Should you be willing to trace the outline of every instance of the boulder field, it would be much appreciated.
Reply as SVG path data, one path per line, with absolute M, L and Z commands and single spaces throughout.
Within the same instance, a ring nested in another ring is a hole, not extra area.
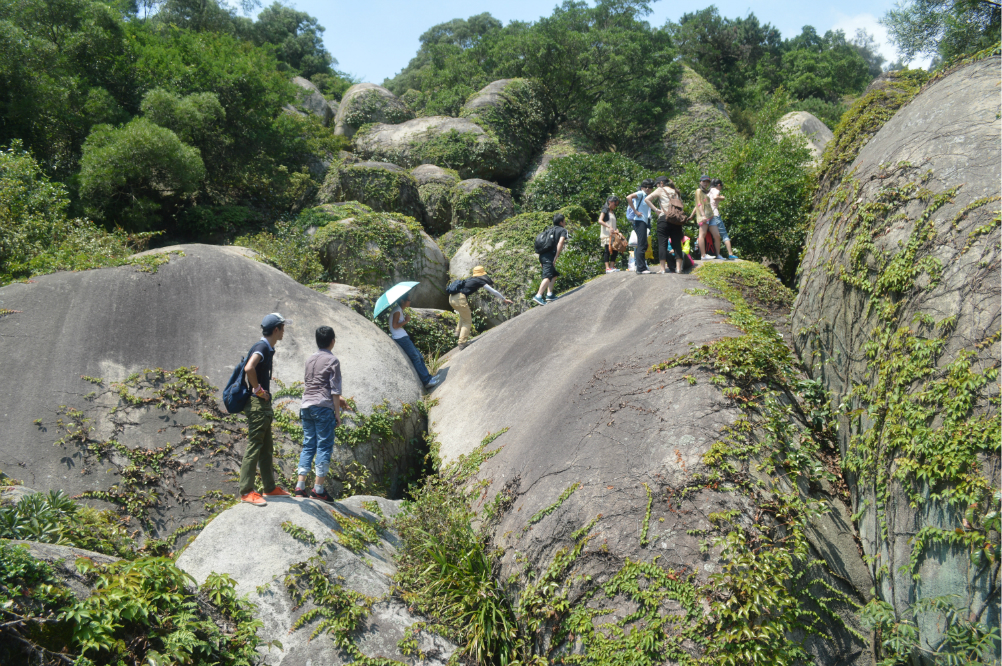
M 942 601 L 961 609 L 960 616 L 987 629 L 1000 627 L 998 534 L 986 516 L 998 508 L 999 458 L 1000 260 L 999 250 L 1000 144 L 999 58 L 997 54 L 961 66 L 929 83 L 859 147 L 884 103 L 900 104 L 915 92 L 894 73 L 879 79 L 842 122 L 849 129 L 829 143 L 815 207 L 817 218 L 810 233 L 800 271 L 799 293 L 793 311 L 794 342 L 805 366 L 830 392 L 833 405 L 840 405 L 838 439 L 864 551 L 881 601 L 891 606 L 895 620 L 915 623 L 922 649 L 933 651 L 942 641 L 946 625 L 941 609 L 921 605 Z
M 741 305 L 739 318 L 755 312 L 754 336 L 742 334 L 728 319 L 735 306 L 709 290 L 696 276 L 612 274 L 599 277 L 553 303 L 526 312 L 477 337 L 468 349 L 450 355 L 428 419 L 444 461 L 467 460 L 485 435 L 503 433 L 478 456 L 484 460 L 474 481 L 490 548 L 501 548 L 499 581 L 505 581 L 513 607 L 533 609 L 536 596 L 565 599 L 561 611 L 539 629 L 538 650 L 552 659 L 573 652 L 603 664 L 603 635 L 647 631 L 637 644 L 670 645 L 693 657 L 708 647 L 695 628 L 721 599 L 741 599 L 744 574 L 727 564 L 741 558 L 771 580 L 787 580 L 804 614 L 821 613 L 823 635 L 809 634 L 804 648 L 816 664 L 867 664 L 871 658 L 853 607 L 866 602 L 872 581 L 856 545 L 848 507 L 841 501 L 792 414 L 805 406 L 790 390 L 770 399 L 755 393 L 714 356 L 672 367 L 670 360 L 705 349 L 757 354 L 754 344 L 768 345 L 772 356 L 793 359 L 780 334 L 783 325 L 761 324 L 768 310 L 780 322 L 792 297 L 766 270 L 743 261 L 709 267 L 727 290 L 768 292 L 764 300 Z M 802 544 L 799 564 L 788 564 L 784 574 L 773 566 L 771 540 Z M 811 519 L 791 520 L 792 505 L 817 508 Z M 762 551 L 753 556 L 739 544 L 754 542 Z M 797 409 L 773 409 L 783 400 Z M 727 642 L 727 632 L 717 631 L 715 640 Z M 826 597 L 823 610 L 810 598 Z M 646 594 L 629 593 L 637 584 Z
M 63 489 L 70 497 L 85 492 L 90 499 L 115 504 L 149 534 L 164 537 L 209 515 L 203 505 L 237 490 L 233 478 L 243 454 L 244 436 L 239 423 L 228 418 L 217 399 L 231 372 L 260 334 L 261 317 L 276 310 L 292 320 L 275 356 L 275 389 L 301 381 L 305 359 L 315 351 L 314 328 L 327 323 L 338 333 L 336 351 L 342 363 L 345 395 L 354 399 L 361 420 L 370 419 L 384 403 L 394 413 L 392 441 L 365 441 L 343 450 L 333 469 L 358 463 L 393 486 L 408 464 L 409 444 L 424 425 L 415 405 L 421 398 L 421 386 L 409 361 L 380 329 L 342 304 L 307 288 L 237 247 L 182 245 L 137 257 L 132 265 L 88 271 L 56 273 L 0 288 L 4 314 L 0 319 L 0 409 L 5 427 L 0 454 L 0 469 L 37 490 Z M 300 444 L 291 435 L 280 441 L 280 467 L 292 475 Z M 294 392 L 278 403 L 291 413 L 298 409 Z

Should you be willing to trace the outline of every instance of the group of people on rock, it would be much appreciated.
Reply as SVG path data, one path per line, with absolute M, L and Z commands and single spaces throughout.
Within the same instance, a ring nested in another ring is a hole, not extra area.
M 240 472 L 240 500 L 258 506 L 266 505 L 266 497 L 308 497 L 332 502 L 324 486 L 333 452 L 335 429 L 348 405 L 343 397 L 340 362 L 333 353 L 336 337 L 331 326 L 320 326 L 315 333 L 318 350 L 306 360 L 300 416 L 304 434 L 296 487 L 292 494 L 276 484 L 273 459 L 272 423 L 274 419 L 270 386 L 276 344 L 283 339 L 287 320 L 275 312 L 261 320 L 262 337 L 250 349 L 243 365 L 244 380 L 251 393 L 244 410 L 248 425 L 248 442 Z M 683 248 L 684 237 L 682 223 L 695 219 L 698 229 L 697 241 L 701 258 L 736 260 L 717 204 L 724 199 L 722 181 L 703 175 L 694 194 L 694 210 L 685 218 L 681 194 L 673 181 L 666 176 L 644 180 L 637 191 L 627 196 L 627 215 L 636 237 L 634 256 L 636 273 L 651 274 L 646 262 L 648 237 L 655 211 L 660 269 L 656 273 L 679 273 L 695 265 Z M 552 225 L 536 239 L 543 279 L 532 301 L 542 306 L 558 299 L 554 292 L 554 283 L 559 274 L 554 265 L 568 244 L 565 215 L 556 213 Z M 459 350 L 467 347 L 472 327 L 472 316 L 468 298 L 481 289 L 509 305 L 513 302 L 495 289 L 483 266 L 476 266 L 469 277 L 450 284 L 449 303 L 459 315 L 456 332 Z M 390 313 L 389 328 L 391 337 L 411 361 L 426 389 L 434 388 L 440 381 L 440 375 L 432 376 L 405 328 L 410 318 L 405 312 L 411 303 L 407 296 Z M 615 212 L 621 200 L 615 195 L 609 197 L 598 218 L 606 273 L 619 272 L 615 265 L 621 246 Z M 727 256 L 707 254 L 707 233 L 712 239 L 714 248 L 727 247 Z M 259 469 L 264 492 L 255 491 L 255 479 Z M 316 476 L 312 490 L 305 483 L 312 468 Z

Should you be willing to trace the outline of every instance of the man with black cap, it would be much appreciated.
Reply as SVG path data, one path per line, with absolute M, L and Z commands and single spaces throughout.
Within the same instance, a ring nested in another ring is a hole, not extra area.
M 258 506 L 266 505 L 265 497 L 275 497 L 290 496 L 288 492 L 276 485 L 273 466 L 273 444 L 271 427 L 274 414 L 271 403 L 270 384 L 275 346 L 284 336 L 284 328 L 287 321 L 278 313 L 270 313 L 261 321 L 262 338 L 251 347 L 244 370 L 246 379 L 253 392 L 244 411 L 247 420 L 248 430 L 247 446 L 240 471 L 240 493 L 242 501 Z M 255 490 L 255 474 L 259 467 L 265 498 Z

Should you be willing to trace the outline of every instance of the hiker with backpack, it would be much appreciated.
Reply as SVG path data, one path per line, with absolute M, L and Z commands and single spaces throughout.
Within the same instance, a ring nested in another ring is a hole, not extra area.
M 458 347 L 461 351 L 467 347 L 472 328 L 472 316 L 469 304 L 468 298 L 482 288 L 495 298 L 509 305 L 513 303 L 493 287 L 493 282 L 487 275 L 483 266 L 475 266 L 469 278 L 454 281 L 448 285 L 446 289 L 451 307 L 459 314 L 459 321 L 457 325 Z
M 329 468 L 335 442 L 335 427 L 340 424 L 342 410 L 347 406 L 342 395 L 342 379 L 339 359 L 332 352 L 336 339 L 335 331 L 329 326 L 321 326 L 314 331 L 318 350 L 307 359 L 305 366 L 304 385 L 300 411 L 300 416 L 304 434 L 302 451 L 299 459 L 297 484 L 293 494 L 299 498 L 312 498 L 331 503 L 333 499 L 327 492 L 324 485 Z M 306 478 L 312 466 L 316 475 L 312 491 L 306 490 Z
M 682 247 L 683 229 L 682 225 L 686 220 L 682 200 L 675 184 L 666 176 L 659 176 L 655 182 L 657 188 L 646 197 L 646 203 L 654 210 L 658 212 L 657 225 L 657 237 L 659 249 L 660 273 L 681 273 L 685 263 L 686 256 Z M 669 269 L 668 263 L 669 254 L 672 255 L 673 268 Z M 671 253 L 668 248 L 670 242 Z
M 239 491 L 242 501 L 257 506 L 266 506 L 265 497 L 289 497 L 289 493 L 277 485 L 274 478 L 272 426 L 274 414 L 271 402 L 270 385 L 276 344 L 283 339 L 286 320 L 277 312 L 264 317 L 261 324 L 262 338 L 250 348 L 243 371 L 251 393 L 244 409 L 247 422 L 247 446 L 241 466 Z M 259 468 L 264 493 L 258 493 L 255 489 L 255 477 Z
M 616 217 L 614 212 L 620 200 L 617 196 L 611 195 L 599 215 L 598 221 L 600 228 L 600 240 L 603 250 L 603 259 L 607 273 L 620 272 L 615 266 L 615 262 L 620 252 L 613 247 L 618 240 L 617 235 L 622 238 L 618 231 Z
M 632 222 L 634 232 L 638 238 L 634 251 L 635 269 L 638 274 L 650 274 L 645 257 L 648 245 L 648 236 L 650 228 L 650 221 L 651 209 L 646 200 L 647 196 L 654 190 L 654 181 L 650 179 L 644 179 L 638 191 L 627 196 L 627 218 Z
M 706 237 L 709 220 L 713 218 L 713 213 L 708 194 L 711 187 L 711 180 L 709 176 L 704 174 L 700 177 L 700 181 L 698 186 L 694 192 L 694 198 L 695 204 L 693 210 L 688 219 L 690 220 L 695 219 L 698 227 L 697 244 L 699 252 L 701 258 L 707 256 Z
M 540 306 L 559 299 L 553 292 L 555 280 L 560 275 L 555 268 L 556 261 L 567 243 L 567 232 L 565 228 L 565 215 L 556 212 L 553 219 L 553 225 L 538 234 L 535 240 L 535 249 L 539 256 L 542 272 L 542 279 L 537 294 L 531 299 Z
M 389 328 L 391 337 L 400 347 L 412 363 L 425 389 L 432 389 L 440 383 L 441 379 L 438 375 L 433 377 L 427 368 L 422 355 L 413 342 L 404 328 L 410 319 L 403 310 L 410 307 L 410 298 L 409 294 L 392 310 L 389 321 Z
M 708 195 L 713 215 L 707 224 L 709 231 L 712 236 L 716 250 L 716 259 L 721 259 L 736 260 L 738 257 L 733 254 L 730 239 L 719 212 L 719 202 L 725 198 L 721 192 L 723 188 L 723 182 L 719 179 L 712 179 L 711 186 Z M 720 253 L 722 241 L 725 245 L 727 250 L 727 255 L 723 257 Z

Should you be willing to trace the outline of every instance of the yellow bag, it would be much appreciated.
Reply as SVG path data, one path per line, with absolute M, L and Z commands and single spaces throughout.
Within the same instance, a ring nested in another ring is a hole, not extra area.
M 652 246 L 652 242 L 651 237 L 652 236 L 648 235 L 647 240 L 647 249 L 645 253 L 645 258 L 650 261 L 654 261 L 654 256 Z

